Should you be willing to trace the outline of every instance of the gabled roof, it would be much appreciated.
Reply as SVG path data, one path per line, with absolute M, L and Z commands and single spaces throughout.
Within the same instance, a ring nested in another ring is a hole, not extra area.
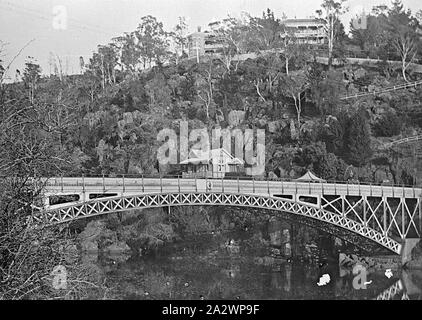
M 233 157 L 228 151 L 223 148 L 218 149 L 213 149 L 208 151 L 204 151 L 200 149 L 194 149 L 190 151 L 188 159 L 185 160 L 179 163 L 182 164 L 187 164 L 192 163 L 190 164 L 209 163 L 210 160 L 219 158 L 221 154 L 224 154 L 225 164 L 232 164 L 243 165 L 244 162 L 240 159 Z
M 305 182 L 325 182 L 327 181 L 318 177 L 310 171 L 308 170 L 306 174 L 299 178 L 294 181 Z

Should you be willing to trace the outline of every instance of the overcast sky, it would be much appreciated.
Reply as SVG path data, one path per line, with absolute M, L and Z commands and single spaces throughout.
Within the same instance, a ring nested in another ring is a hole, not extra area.
M 255 16 L 260 15 L 267 8 L 272 9 L 277 17 L 281 17 L 283 12 L 290 18 L 303 18 L 313 15 L 323 0 L 145 0 L 0 0 L 0 40 L 7 43 L 6 50 L 1 58 L 7 65 L 20 49 L 31 40 L 35 39 L 22 53 L 11 67 L 8 75 L 14 79 L 15 69 L 22 69 L 27 56 L 32 56 L 36 58 L 41 66 L 44 73 L 49 73 L 49 66 L 48 61 L 50 52 L 62 58 L 64 70 L 67 64 L 68 73 L 75 73 L 79 71 L 78 66 L 79 56 L 84 56 L 86 63 L 98 44 L 106 44 L 114 37 L 120 35 L 124 32 L 133 31 L 137 26 L 141 17 L 147 15 L 155 16 L 158 20 L 163 22 L 166 30 L 170 30 L 176 25 L 179 16 L 186 16 L 191 31 L 198 26 L 205 27 L 211 20 L 224 18 L 228 14 L 239 17 L 242 11 L 247 12 Z M 349 13 L 343 17 L 344 23 L 348 27 L 351 16 L 365 8 L 368 13 L 373 5 L 384 4 L 390 4 L 391 0 L 348 0 Z M 58 30 L 53 27 L 53 19 L 59 15 L 56 11 L 58 6 L 65 6 L 67 14 L 67 28 L 63 30 Z M 421 0 L 402 0 L 405 6 L 415 12 L 422 8 Z

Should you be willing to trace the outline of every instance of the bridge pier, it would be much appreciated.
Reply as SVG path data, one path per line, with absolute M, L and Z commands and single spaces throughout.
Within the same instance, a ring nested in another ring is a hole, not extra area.
M 402 266 L 408 269 L 422 269 L 422 242 L 420 238 L 410 238 L 408 239 L 404 239 L 402 244 L 401 255 Z

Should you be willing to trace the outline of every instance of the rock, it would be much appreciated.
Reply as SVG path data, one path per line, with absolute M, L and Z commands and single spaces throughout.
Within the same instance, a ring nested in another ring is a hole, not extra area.
M 100 244 L 105 243 L 103 244 L 108 245 L 115 240 L 117 236 L 115 232 L 111 230 L 106 227 L 106 223 L 103 221 L 97 220 L 99 221 L 92 221 L 87 224 L 83 232 L 79 233 L 78 239 L 80 240 L 81 246 L 82 251 L 89 252 L 97 252 L 100 248 Z
M 286 121 L 282 120 L 278 120 L 280 121 L 276 121 L 268 122 L 267 127 L 268 125 L 268 131 L 271 133 L 275 133 L 285 128 L 287 125 Z
M 166 217 L 166 215 L 162 208 L 154 208 L 150 209 L 144 209 L 142 213 L 144 217 L 146 225 L 147 224 L 155 224 L 160 223 L 164 221 Z
M 291 138 L 292 140 L 296 140 L 298 139 L 298 135 L 295 125 L 293 118 L 292 120 L 291 118 L 290 123 L 290 128 Z
M 71 244 L 65 247 L 65 259 L 67 263 L 71 264 L 76 262 L 79 258 L 79 253 L 76 244 Z
M 106 224 L 102 221 L 90 221 L 86 226 L 84 230 L 78 237 L 80 239 L 84 241 L 95 241 L 99 239 L 102 232 L 106 229 Z
M 126 211 L 122 213 L 122 219 L 121 223 L 124 225 L 127 224 L 131 224 L 139 219 L 141 215 L 141 210 L 129 210 L 131 211 Z
M 366 70 L 363 68 L 359 68 L 358 70 L 354 71 L 354 75 L 355 79 L 359 79 L 365 77 L 367 74 Z
M 290 243 L 290 238 L 291 240 L 290 233 L 289 229 L 283 229 L 283 235 L 282 242 L 285 243 Z
M 241 124 L 244 121 L 245 117 L 245 111 L 237 110 L 232 110 L 228 115 L 228 122 L 230 126 L 237 126 Z
M 338 248 L 341 248 L 343 245 L 343 240 L 339 238 L 335 237 L 334 246 Z
M 87 240 L 85 240 L 81 242 L 81 250 L 84 252 L 93 253 L 98 252 L 98 243 L 95 241 Z
M 123 241 L 116 241 L 116 242 L 112 244 L 105 248 L 105 251 L 108 252 L 113 253 L 111 254 L 120 253 L 128 252 L 131 250 L 129 246 Z
M 85 265 L 86 264 L 96 264 L 94 263 L 98 262 L 98 251 L 96 252 L 88 252 L 84 251 L 86 252 L 82 252 L 81 257 L 81 263 Z
M 107 257 L 113 261 L 113 264 L 122 263 L 123 263 L 130 259 L 131 255 L 129 252 L 108 252 Z
M 291 245 L 290 243 L 286 243 L 285 246 L 284 255 L 287 257 L 291 257 L 292 255 L 292 250 Z
M 379 94 L 378 96 L 382 101 L 387 102 L 391 101 L 393 99 L 393 95 L 389 93 L 381 93 L 383 94 Z
M 411 254 L 411 261 L 407 262 L 405 266 L 408 269 L 414 269 L 419 270 L 417 269 L 422 269 L 422 241 L 418 241 L 420 242 L 412 249 Z
M 376 86 L 372 85 L 368 85 L 368 92 L 372 92 L 376 91 Z
M 267 126 L 267 120 L 263 119 L 259 119 L 258 122 L 258 124 L 259 128 L 263 128 Z
M 238 254 L 240 251 L 240 246 L 234 245 L 227 245 L 226 247 L 228 252 L 231 254 Z
M 280 247 L 282 244 L 282 234 L 281 230 L 279 230 L 269 234 L 270 238 L 270 244 L 273 246 Z

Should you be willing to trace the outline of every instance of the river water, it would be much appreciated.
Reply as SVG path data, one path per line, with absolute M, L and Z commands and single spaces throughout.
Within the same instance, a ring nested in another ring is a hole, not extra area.
M 368 272 L 366 289 L 356 289 L 353 284 L 355 276 L 351 270 L 339 269 L 335 262 L 322 264 L 287 260 L 282 258 L 275 258 L 264 254 L 262 250 L 252 249 L 248 239 L 240 240 L 233 246 L 227 247 L 225 242 L 213 235 L 209 235 L 166 245 L 152 252 L 135 256 L 101 256 L 97 263 L 106 278 L 108 287 L 112 288 L 112 298 L 137 300 L 154 299 L 215 299 L 255 299 L 259 300 L 274 299 L 323 299 L 327 300 L 338 299 L 401 299 L 405 298 L 422 299 L 422 276 L 420 272 L 404 273 L 398 270 L 392 270 L 392 275 L 389 279 L 385 274 L 385 270 Z M 319 285 L 322 275 L 330 275 L 330 280 L 324 285 Z

